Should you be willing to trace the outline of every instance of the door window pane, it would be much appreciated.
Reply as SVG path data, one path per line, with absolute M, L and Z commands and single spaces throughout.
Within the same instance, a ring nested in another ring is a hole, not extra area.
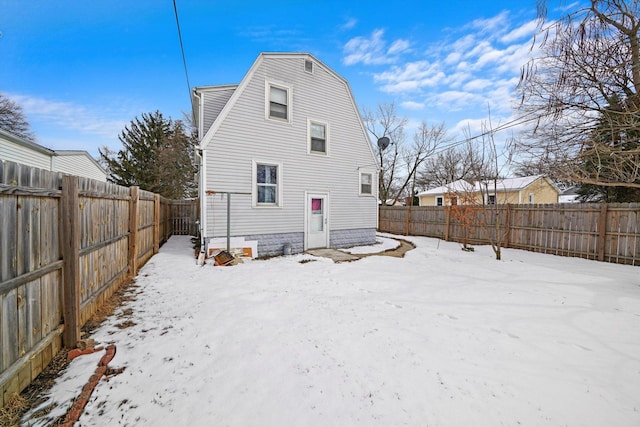
M 324 217 L 323 212 L 322 199 L 312 198 L 311 201 L 311 231 L 315 232 L 319 232 L 324 231 Z

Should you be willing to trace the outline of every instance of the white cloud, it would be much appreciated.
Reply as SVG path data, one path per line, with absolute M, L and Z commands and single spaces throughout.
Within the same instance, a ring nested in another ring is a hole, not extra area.
M 347 30 L 351 29 L 355 27 L 358 21 L 354 18 L 349 18 L 341 27 L 341 29 L 346 30 Z
M 392 45 L 390 47 L 387 52 L 388 54 L 393 55 L 399 53 L 401 53 L 409 49 L 410 45 L 410 43 L 406 40 L 399 39 L 399 40 L 394 41 Z
M 462 57 L 462 53 L 458 52 L 453 52 L 449 54 L 448 54 L 444 60 L 444 64 L 451 65 L 459 62 Z
M 479 78 L 468 81 L 462 88 L 466 91 L 479 91 L 491 86 L 493 83 L 491 80 L 482 78 Z
M 25 95 L 13 95 L 12 98 L 23 107 L 25 114 L 28 118 L 70 129 L 80 130 L 86 133 L 104 136 L 110 136 L 117 135 L 123 128 L 127 122 L 120 119 L 115 118 L 113 113 L 107 113 L 106 111 L 92 110 L 85 106 L 77 105 L 67 102 L 57 101 Z
M 398 54 L 405 52 L 409 49 L 410 44 L 407 40 L 399 39 L 392 42 L 389 48 L 387 48 L 387 42 L 383 39 L 384 33 L 384 29 L 377 29 L 372 32 L 371 37 L 362 37 L 360 36 L 353 38 L 346 43 L 343 49 L 344 57 L 343 62 L 347 65 L 354 65 L 360 63 L 367 65 L 373 65 L 388 64 L 396 62 Z
M 411 110 L 421 110 L 425 108 L 425 104 L 421 102 L 409 101 L 405 101 L 400 103 L 400 105 L 404 108 Z
M 504 31 L 504 28 L 508 26 L 509 20 L 509 15 L 508 11 L 504 11 L 499 14 L 493 17 L 484 19 L 477 19 L 471 22 L 468 27 L 478 30 L 482 33 L 486 32 L 490 32 L 495 33 L 496 31 L 500 32 Z
M 448 91 L 444 91 L 430 96 L 429 99 L 433 105 L 446 108 L 453 111 L 459 111 L 471 107 L 475 107 L 482 104 L 485 99 L 481 96 L 471 92 L 450 90 Z
M 13 94 L 7 93 L 6 95 L 20 105 L 36 136 L 36 142 L 48 148 L 57 149 L 85 149 L 95 156 L 99 146 L 106 145 L 110 146 L 119 144 L 118 135 L 130 121 L 134 117 L 144 110 L 135 110 L 140 106 L 133 102 L 120 100 L 102 104 L 98 107 L 78 104 L 22 94 Z M 39 135 L 47 135 L 45 140 Z M 126 109 L 121 105 L 128 105 Z
M 535 33 L 537 28 L 537 21 L 533 20 L 528 22 L 512 30 L 500 38 L 501 43 L 511 43 L 520 40 L 524 38 L 530 39 Z
M 395 66 L 385 72 L 374 74 L 374 80 L 383 83 L 382 89 L 386 92 L 401 92 L 426 87 L 434 86 L 441 82 L 445 75 L 437 64 L 433 64 L 427 61 L 405 63 L 403 67 Z
M 366 65 L 386 65 L 383 70 L 372 73 L 373 82 L 380 91 L 398 98 L 398 106 L 416 115 L 426 112 L 430 119 L 457 123 L 451 133 L 462 131 L 460 123 L 464 122 L 466 127 L 474 119 L 472 131 L 478 129 L 481 122 L 487 120 L 490 111 L 492 117 L 507 117 L 513 114 L 514 94 L 522 67 L 535 53 L 531 48 L 532 37 L 536 30 L 536 20 L 518 20 L 505 11 L 495 16 L 470 22 L 446 33 L 442 40 L 418 40 L 414 34 L 401 37 L 392 43 L 385 43 L 383 30 L 376 30 L 368 37 L 361 37 L 350 40 L 345 47 L 345 63 L 352 65 L 358 63 Z M 391 55 L 402 52 L 411 60 L 401 61 L 404 57 Z

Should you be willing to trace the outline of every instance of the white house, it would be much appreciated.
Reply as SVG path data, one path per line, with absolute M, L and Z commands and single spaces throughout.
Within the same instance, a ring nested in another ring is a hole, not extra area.
M 0 129 L 0 160 L 6 160 L 42 169 L 89 178 L 105 182 L 107 178 L 107 173 L 88 152 L 81 150 L 52 150 L 32 142 L 19 137 L 7 131 Z
M 235 85 L 197 87 L 193 92 L 194 109 L 199 132 L 201 227 L 204 240 L 229 236 L 258 242 L 258 256 L 283 254 L 289 247 L 294 254 L 311 248 L 342 247 L 374 243 L 377 224 L 377 165 L 374 153 L 347 81 L 309 53 L 261 53 L 240 83 Z

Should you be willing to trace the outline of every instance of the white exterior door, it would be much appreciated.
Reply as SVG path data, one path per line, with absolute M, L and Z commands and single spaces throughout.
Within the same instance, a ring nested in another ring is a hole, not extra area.
M 328 245 L 328 194 L 307 194 L 306 199 L 306 249 L 321 248 L 326 248 Z

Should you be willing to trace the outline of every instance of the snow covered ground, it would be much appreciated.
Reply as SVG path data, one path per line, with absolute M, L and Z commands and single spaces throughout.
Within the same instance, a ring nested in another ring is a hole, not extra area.
M 408 237 L 418 246 L 403 258 L 375 256 L 337 265 L 328 259 L 299 255 L 250 262 L 232 267 L 196 266 L 188 237 L 172 237 L 138 274 L 135 300 L 126 304 L 93 335 L 100 344 L 114 343 L 118 348 L 110 368 L 126 367 L 125 371 L 98 385 L 78 424 L 84 426 L 150 426 L 167 425 L 212 426 L 640 426 L 640 268 L 507 249 L 498 263 L 488 247 L 476 247 L 476 252 L 462 252 L 459 245 L 428 238 Z M 51 392 L 62 412 L 93 372 L 102 352 L 76 358 Z M 122 329 L 116 326 L 127 320 L 136 324 Z

